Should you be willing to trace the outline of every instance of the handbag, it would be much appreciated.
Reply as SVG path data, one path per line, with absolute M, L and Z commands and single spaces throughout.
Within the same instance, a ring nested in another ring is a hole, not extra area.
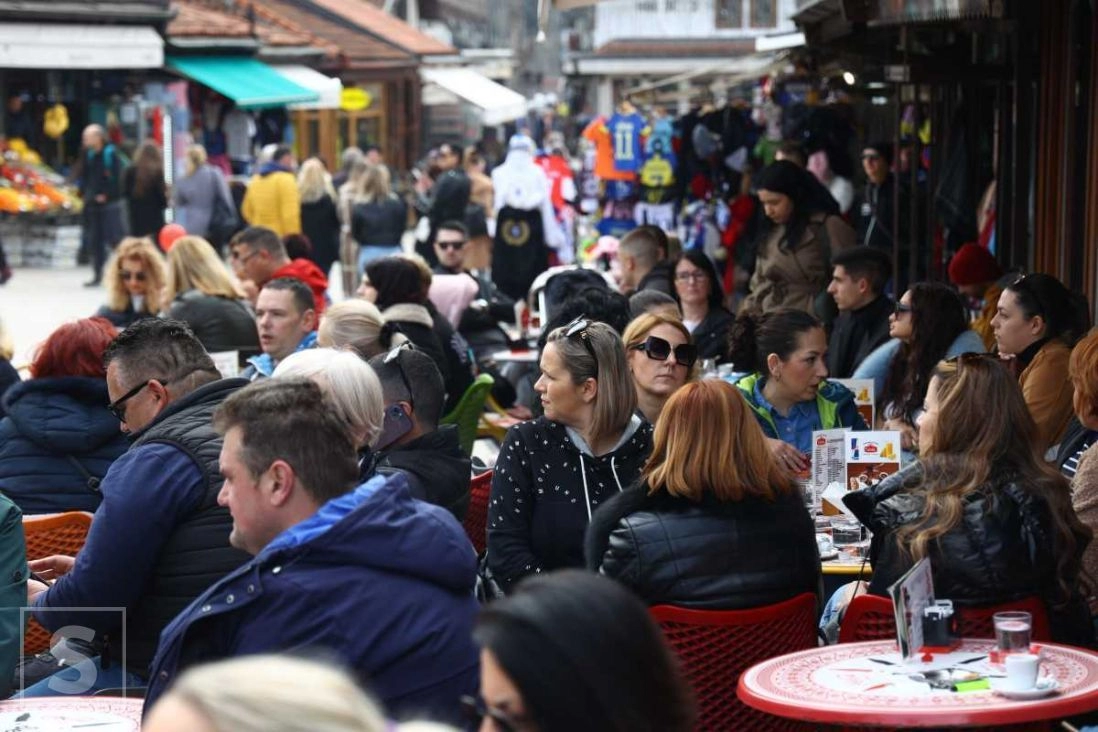
M 219 192 L 214 198 L 209 224 L 209 236 L 216 242 L 227 242 L 240 228 L 240 220 L 233 207 Z

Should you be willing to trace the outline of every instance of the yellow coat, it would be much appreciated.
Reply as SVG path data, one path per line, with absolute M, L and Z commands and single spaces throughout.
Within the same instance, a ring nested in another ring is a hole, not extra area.
M 244 218 L 251 226 L 261 226 L 274 230 L 280 237 L 301 232 L 300 209 L 300 199 L 295 178 L 292 173 L 281 170 L 263 175 L 254 175 L 248 185 L 241 209 Z

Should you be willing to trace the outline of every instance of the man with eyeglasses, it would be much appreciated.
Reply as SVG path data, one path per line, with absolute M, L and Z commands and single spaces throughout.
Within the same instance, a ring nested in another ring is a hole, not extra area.
M 238 233 L 230 243 L 230 254 L 233 271 L 246 285 L 246 290 L 250 290 L 250 298 L 254 305 L 257 294 L 269 281 L 280 278 L 294 278 L 306 284 L 311 290 L 314 302 L 314 311 L 319 319 L 326 307 L 328 282 L 327 276 L 310 260 L 303 258 L 289 259 L 284 243 L 275 232 L 268 228 L 253 226 Z
M 246 554 L 230 546 L 231 516 L 216 500 L 223 481 L 217 464 L 222 442 L 210 421 L 217 406 L 247 381 L 221 378 L 209 356 L 184 322 L 149 318 L 135 323 L 118 335 L 104 354 L 110 409 L 133 439 L 131 448 L 115 461 L 101 483 L 102 502 L 93 519 L 85 545 L 77 557 L 55 556 L 31 562 L 30 569 L 51 584 L 28 580 L 28 601 L 38 622 L 51 631 L 74 627 L 92 630 L 104 647 L 101 657 L 81 661 L 27 689 L 26 696 L 49 695 L 62 692 L 61 678 L 85 695 L 100 688 L 143 685 L 162 628 L 208 586 L 247 560 Z M 126 608 L 124 629 L 120 613 L 84 611 L 72 608 Z
M 459 522 L 464 520 L 469 501 L 470 475 L 470 459 L 461 449 L 456 425 L 438 425 L 446 398 L 442 377 L 432 358 L 406 345 L 374 357 L 369 362 L 380 380 L 385 406 L 383 429 L 370 464 L 364 468 L 362 477 L 400 473 L 406 476 L 411 496 L 448 509 Z

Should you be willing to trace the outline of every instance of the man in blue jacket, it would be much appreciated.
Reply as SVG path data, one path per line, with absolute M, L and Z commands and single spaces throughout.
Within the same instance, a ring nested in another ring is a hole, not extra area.
M 118 335 L 104 354 L 110 409 L 133 439 L 130 449 L 114 462 L 101 482 L 102 501 L 95 514 L 85 545 L 76 557 L 54 556 L 31 562 L 29 568 L 54 584 L 28 580 L 27 595 L 36 619 L 47 629 L 90 642 L 93 634 L 104 649 L 100 658 L 83 660 L 27 689 L 24 695 L 86 694 L 100 688 L 142 684 L 162 628 L 206 588 L 248 559 L 246 555 L 228 545 L 231 516 L 216 500 L 223 481 L 217 467 L 222 443 L 211 422 L 214 409 L 231 393 L 247 383 L 242 379 L 222 379 L 209 356 L 184 322 L 154 318 L 137 322 Z M 124 625 L 120 612 L 94 612 L 103 608 L 126 608 Z
M 458 720 L 460 697 L 478 689 L 478 653 L 470 637 L 478 608 L 474 595 L 476 559 L 462 528 L 446 510 L 411 498 L 403 475 L 376 477 L 357 487 L 357 454 L 330 401 L 312 381 L 277 379 L 254 383 L 226 400 L 215 416 L 215 427 L 225 436 L 219 466 L 225 481 L 218 501 L 233 514 L 231 544 L 254 555 L 254 559 L 210 587 L 164 629 L 153 665 L 145 704 L 148 709 L 191 664 L 254 653 L 307 650 L 327 653 L 352 668 L 393 717 L 413 716 Z

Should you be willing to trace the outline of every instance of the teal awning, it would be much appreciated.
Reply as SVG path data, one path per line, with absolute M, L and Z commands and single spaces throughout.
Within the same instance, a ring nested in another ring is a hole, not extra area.
M 293 82 L 262 62 L 248 57 L 216 56 L 177 57 L 167 56 L 166 65 L 179 73 L 210 88 L 235 102 L 241 109 L 255 109 L 284 106 L 288 104 L 313 102 L 319 99 L 318 93 Z

